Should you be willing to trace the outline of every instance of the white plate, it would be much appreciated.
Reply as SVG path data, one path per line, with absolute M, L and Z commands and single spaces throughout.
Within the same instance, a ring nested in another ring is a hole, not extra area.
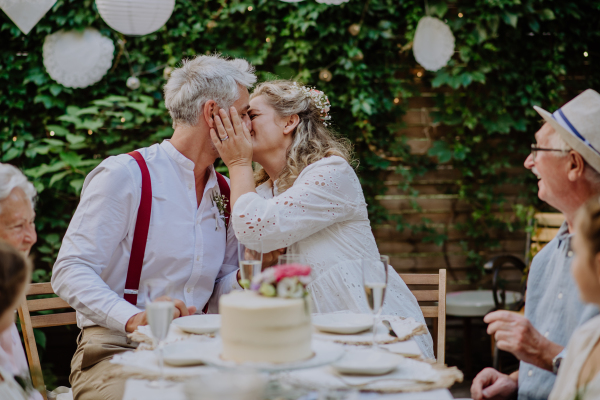
M 318 315 L 312 317 L 312 324 L 319 330 L 325 332 L 343 334 L 352 334 L 362 332 L 372 328 L 373 324 L 373 316 L 366 314 L 330 314 L 328 315 Z
M 212 366 L 229 368 L 242 367 L 246 367 L 271 372 L 308 368 L 312 368 L 329 364 L 337 360 L 344 354 L 344 350 L 342 346 L 331 342 L 313 341 L 312 347 L 313 347 L 314 356 L 310 359 L 291 363 L 282 363 L 278 364 L 264 363 L 236 363 L 232 361 L 226 361 L 221 358 L 222 346 L 221 339 L 217 339 L 198 342 L 183 341 L 164 346 L 164 361 L 170 365 L 179 366 L 207 364 Z
M 196 334 L 203 334 L 214 333 L 220 329 L 221 321 L 221 316 L 216 314 L 208 314 L 204 315 L 196 315 L 181 317 L 173 320 L 172 324 L 175 325 L 185 332 Z
M 332 364 L 332 367 L 342 374 L 365 375 L 383 375 L 395 370 L 402 361 L 404 357 L 381 350 L 363 349 L 347 351 L 342 358 Z

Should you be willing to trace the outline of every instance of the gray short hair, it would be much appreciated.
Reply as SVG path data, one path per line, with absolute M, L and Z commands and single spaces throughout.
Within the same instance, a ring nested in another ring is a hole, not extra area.
M 595 192 L 600 192 L 600 172 L 596 171 L 584 158 L 585 165 L 584 170 L 584 178 L 592 187 Z M 549 143 L 552 148 L 568 151 L 574 150 L 559 135 L 555 130 L 549 138 Z
M 0 202 L 6 199 L 15 188 L 21 188 L 30 200 L 33 208 L 37 193 L 32 183 L 29 182 L 25 176 L 19 169 L 12 165 L 3 163 L 0 163 Z
M 173 128 L 177 125 L 194 126 L 198 123 L 202 110 L 202 106 L 209 100 L 215 101 L 220 108 L 229 109 L 239 97 L 239 85 L 247 88 L 252 86 L 256 81 L 253 66 L 243 59 L 228 59 L 216 54 L 207 56 L 198 56 L 193 59 L 183 59 L 181 67 L 174 70 L 164 88 L 165 104 L 173 120 Z

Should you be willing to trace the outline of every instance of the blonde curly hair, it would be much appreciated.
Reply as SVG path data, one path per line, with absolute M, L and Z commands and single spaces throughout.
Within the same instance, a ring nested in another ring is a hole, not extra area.
M 284 80 L 276 80 L 262 83 L 256 87 L 250 98 L 251 99 L 262 95 L 266 101 L 276 112 L 278 116 L 284 118 L 297 114 L 300 120 L 292 135 L 292 143 L 287 151 L 286 163 L 277 180 L 277 189 L 281 193 L 291 187 L 304 168 L 326 157 L 333 156 L 339 156 L 343 158 L 350 164 L 354 164 L 351 143 L 347 139 L 338 137 L 335 133 L 324 124 L 322 113 L 313 100 L 302 91 L 294 81 Z M 255 172 L 255 182 L 257 186 L 271 179 L 262 167 Z

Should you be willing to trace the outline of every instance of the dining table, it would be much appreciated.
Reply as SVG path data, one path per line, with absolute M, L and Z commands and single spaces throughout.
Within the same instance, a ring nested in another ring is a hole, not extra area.
M 149 383 L 155 380 L 159 371 L 156 342 L 152 338 L 149 326 L 141 326 L 130 338 L 141 343 L 137 350 L 115 356 L 112 362 L 121 366 L 123 376 L 127 376 L 123 400 L 191 400 L 186 393 L 186 385 L 198 377 L 207 376 L 227 380 L 227 369 L 222 366 L 198 363 L 187 365 L 175 365 L 165 364 L 163 371 L 170 385 L 165 388 L 152 387 Z M 440 366 L 436 368 L 446 368 L 445 374 L 451 377 L 450 385 L 446 382 L 445 387 L 434 387 L 425 390 L 419 389 L 406 391 L 401 388 L 391 393 L 389 388 L 382 390 L 372 389 L 362 390 L 365 386 L 360 384 L 354 385 L 349 384 L 345 387 L 327 387 L 320 384 L 330 384 L 334 377 L 324 379 L 332 367 L 320 365 L 293 371 L 270 373 L 260 372 L 269 383 L 294 388 L 282 395 L 274 395 L 267 390 L 264 399 L 275 400 L 331 400 L 448 400 L 453 398 L 448 388 L 453 382 L 462 380 L 462 373 L 456 369 Z M 413 335 L 407 332 L 423 333 L 423 328 L 414 322 L 397 317 L 392 327 L 400 334 L 400 339 L 391 336 L 384 324 L 376 324 L 376 350 L 394 353 L 417 367 L 416 363 L 424 367 L 428 364 L 435 365 L 433 360 L 426 360 Z M 368 339 L 373 335 L 372 331 L 356 335 L 335 335 L 321 332 L 315 328 L 313 335 L 313 343 L 334 343 L 347 351 L 358 349 L 371 349 L 372 343 L 361 342 L 362 338 Z M 172 325 L 165 341 L 166 346 L 181 346 L 207 345 L 220 340 L 218 333 L 210 335 L 196 335 L 183 331 L 177 326 Z M 354 377 L 341 379 L 345 383 Z

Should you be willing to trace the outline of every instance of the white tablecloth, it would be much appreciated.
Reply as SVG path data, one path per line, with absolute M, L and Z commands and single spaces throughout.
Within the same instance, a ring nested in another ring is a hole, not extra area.
M 133 379 L 127 381 L 123 400 L 186 400 L 182 383 L 177 383 L 173 386 L 162 390 L 152 389 L 147 386 L 148 381 Z M 442 389 L 426 392 L 389 394 L 365 393 L 360 393 L 360 400 L 452 400 L 453 398 L 448 389 Z M 306 396 L 301 400 L 317 400 L 319 394 L 315 393 L 311 395 Z

